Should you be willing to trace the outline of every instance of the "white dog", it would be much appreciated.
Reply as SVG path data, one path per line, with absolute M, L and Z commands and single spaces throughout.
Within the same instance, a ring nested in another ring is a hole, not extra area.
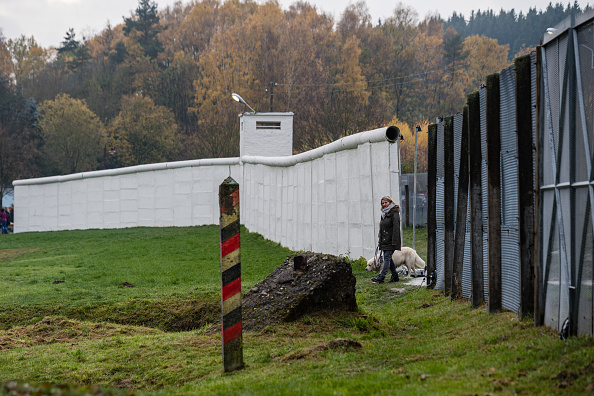
M 400 251 L 395 250 L 392 256 L 396 268 L 402 266 L 406 266 L 410 275 L 416 277 L 416 272 L 415 268 L 424 269 L 425 267 L 425 263 L 417 253 L 415 250 L 409 247 L 402 247 Z M 379 272 L 384 262 L 379 259 L 379 255 L 367 261 L 366 271 L 374 271 Z

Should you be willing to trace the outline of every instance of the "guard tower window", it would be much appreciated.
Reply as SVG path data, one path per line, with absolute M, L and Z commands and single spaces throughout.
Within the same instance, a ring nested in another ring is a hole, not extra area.
M 267 129 L 280 130 L 281 128 L 281 122 L 271 121 L 257 121 L 256 124 L 256 129 Z

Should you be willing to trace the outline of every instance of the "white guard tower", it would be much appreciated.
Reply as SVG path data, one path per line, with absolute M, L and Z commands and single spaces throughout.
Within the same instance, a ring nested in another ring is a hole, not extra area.
M 293 112 L 269 112 L 267 113 L 243 113 L 239 115 L 240 119 L 240 157 L 247 156 L 265 156 L 269 157 L 284 156 L 291 156 L 293 147 Z

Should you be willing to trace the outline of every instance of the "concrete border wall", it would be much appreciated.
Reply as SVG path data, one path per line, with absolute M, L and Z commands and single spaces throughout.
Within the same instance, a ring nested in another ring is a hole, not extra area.
M 16 181 L 13 183 L 15 191 L 15 232 L 45 231 L 84 229 L 119 228 L 143 226 L 152 227 L 201 225 L 218 223 L 218 185 L 228 176 L 240 178 L 239 158 L 186 161 L 146 165 L 52 177 Z
M 334 254 L 345 254 L 355 258 L 372 256 L 377 239 L 377 224 L 380 214 L 379 202 L 382 196 L 390 195 L 399 203 L 398 145 L 386 141 L 386 127 L 349 136 L 314 150 L 292 156 L 274 157 L 245 156 L 240 158 L 210 159 L 155 164 L 53 177 L 15 181 L 15 232 L 138 227 L 185 226 L 215 224 L 219 222 L 218 187 L 226 177 L 231 176 L 240 184 L 241 221 L 247 228 L 294 250 L 306 250 Z

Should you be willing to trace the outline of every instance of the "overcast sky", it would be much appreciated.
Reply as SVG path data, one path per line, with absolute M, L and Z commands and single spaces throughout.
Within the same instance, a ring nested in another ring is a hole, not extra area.
M 124 17 L 129 17 L 138 5 L 138 0 L 0 0 L 0 27 L 6 39 L 16 38 L 22 35 L 34 37 L 44 47 L 59 46 L 68 30 L 73 27 L 78 38 L 98 34 L 106 27 L 108 20 L 112 26 L 122 23 Z M 497 12 L 501 9 L 527 12 L 528 8 L 545 9 L 550 0 L 483 0 L 479 1 L 459 0 L 423 0 L 419 1 L 403 0 L 403 4 L 412 6 L 418 12 L 420 20 L 428 13 L 438 12 L 442 17 L 446 18 L 456 11 L 468 17 L 471 10 L 482 10 L 491 9 Z M 374 24 L 391 15 L 397 3 L 384 0 L 366 0 Z M 348 2 L 343 0 L 308 0 L 310 4 L 315 4 L 318 8 L 334 16 L 335 20 L 339 19 Z M 173 5 L 177 0 L 157 0 L 158 8 L 162 9 L 169 5 Z M 285 10 L 295 0 L 280 0 L 281 5 Z M 588 3 L 592 4 L 592 0 L 581 0 L 577 2 L 583 7 Z M 553 4 L 560 2 L 567 5 L 570 0 L 552 0 Z M 189 0 L 183 0 L 186 4 Z

